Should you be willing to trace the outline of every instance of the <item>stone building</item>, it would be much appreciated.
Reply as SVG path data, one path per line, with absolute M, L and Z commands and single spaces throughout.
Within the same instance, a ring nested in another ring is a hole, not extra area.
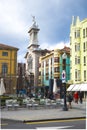
M 41 46 L 37 43 L 39 43 L 38 40 L 38 33 L 40 29 L 39 28 L 37 24 L 36 23 L 34 15 L 33 17 L 32 26 L 30 28 L 28 32 L 29 34 L 30 39 L 29 42 L 28 48 L 27 48 L 28 50 L 25 56 L 26 62 L 26 75 L 29 81 L 30 86 L 28 87 L 37 87 L 38 85 L 39 68 L 39 58 L 41 55 L 45 55 L 48 51 L 47 49 L 43 50 L 40 48 L 38 47 Z

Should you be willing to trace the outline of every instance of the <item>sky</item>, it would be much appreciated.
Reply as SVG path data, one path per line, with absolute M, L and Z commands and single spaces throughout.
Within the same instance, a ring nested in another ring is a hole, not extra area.
M 80 20 L 87 18 L 87 0 L 0 0 L 0 43 L 13 46 L 19 48 L 18 55 L 18 62 L 25 62 L 25 58 L 24 57 L 27 51 L 28 51 L 27 48 L 29 44 L 29 36 L 28 32 L 30 27 L 32 24 L 32 15 L 35 16 L 37 24 L 38 24 L 40 30 L 39 33 L 38 37 L 40 48 L 44 49 L 48 49 L 63 48 L 65 45 L 68 46 L 70 45 L 69 39 L 70 31 L 70 27 L 72 20 L 72 16 L 79 16 Z

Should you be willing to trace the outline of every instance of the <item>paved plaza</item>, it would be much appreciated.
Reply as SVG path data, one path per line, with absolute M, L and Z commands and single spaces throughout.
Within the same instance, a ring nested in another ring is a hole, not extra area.
M 79 118 L 86 117 L 87 113 L 87 104 L 85 100 L 83 103 L 84 104 L 77 103 L 79 104 L 77 104 L 73 102 L 72 103 L 72 109 L 70 109 L 67 111 L 63 111 L 63 106 L 62 106 L 55 108 L 41 108 L 33 109 L 23 108 L 19 108 L 16 110 L 8 110 L 5 108 L 1 109 L 1 118 L 4 119 L 14 120 L 21 121 L 34 121 L 47 120 L 62 119 L 77 118 Z

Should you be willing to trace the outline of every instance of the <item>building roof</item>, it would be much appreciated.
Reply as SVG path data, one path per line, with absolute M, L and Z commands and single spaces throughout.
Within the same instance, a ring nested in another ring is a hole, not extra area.
M 70 53 L 70 48 L 65 46 L 64 46 L 64 48 L 59 51 L 64 52 Z
M 15 47 L 8 45 L 0 43 L 0 49 L 4 49 L 8 50 L 12 49 L 10 50 L 17 50 L 18 52 L 19 49 Z

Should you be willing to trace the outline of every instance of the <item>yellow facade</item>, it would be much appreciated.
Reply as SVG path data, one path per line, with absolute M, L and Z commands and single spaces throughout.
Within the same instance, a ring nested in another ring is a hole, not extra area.
M 79 17 L 75 18 L 74 16 L 72 19 L 72 22 L 70 30 L 70 40 L 71 56 L 70 60 L 71 64 L 70 74 L 71 76 L 71 81 L 74 83 L 83 83 L 87 82 L 87 19 L 85 19 L 82 21 L 80 21 Z
M 58 49 L 56 49 L 52 51 L 51 52 L 46 54 L 45 56 L 41 56 L 39 60 L 40 65 L 39 70 L 39 86 L 49 86 L 49 79 L 52 79 L 60 77 L 60 68 L 59 70 L 60 65 L 59 60 L 58 60 L 60 56 L 60 50 Z
M 50 78 L 53 78 L 54 76 L 53 73 L 50 73 L 50 72 L 53 72 L 53 65 L 51 64 L 51 59 L 53 59 L 53 52 L 50 53 L 47 53 L 45 56 L 42 56 L 39 58 L 39 64 L 40 64 L 40 67 L 39 67 L 39 83 L 38 86 L 48 86 L 49 83 L 49 76 Z M 50 74 L 49 73 L 50 73 Z
M 0 44 L 0 78 L 4 78 L 5 87 L 6 89 L 6 93 L 10 94 L 14 92 L 16 89 L 16 74 L 17 60 L 17 54 L 18 48 L 17 48 L 3 44 Z

